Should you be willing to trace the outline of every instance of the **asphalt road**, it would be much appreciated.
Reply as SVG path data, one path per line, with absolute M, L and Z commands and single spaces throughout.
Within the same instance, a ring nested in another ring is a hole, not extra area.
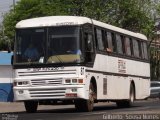
M 117 108 L 115 104 L 113 103 L 100 103 L 96 104 L 93 112 L 77 112 L 74 107 L 73 105 L 61 106 L 40 106 L 38 112 L 36 113 L 25 113 L 24 109 L 20 110 L 17 112 L 9 112 L 1 113 L 0 118 L 2 120 L 117 120 L 115 119 L 120 120 L 126 119 L 129 120 L 139 120 L 137 119 L 144 120 L 160 120 L 160 100 L 158 99 L 148 99 L 150 100 L 136 101 L 135 105 L 131 108 Z M 23 109 L 23 104 L 19 104 L 21 108 L 22 107 Z M 18 108 L 18 105 L 15 105 L 15 110 L 17 106 Z M 2 108 L 0 108 L 0 109 L 4 109 Z

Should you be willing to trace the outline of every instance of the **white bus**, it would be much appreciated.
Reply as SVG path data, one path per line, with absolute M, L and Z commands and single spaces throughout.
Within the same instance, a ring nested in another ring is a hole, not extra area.
M 41 104 L 65 104 L 74 103 L 76 109 L 82 111 L 92 111 L 95 102 L 108 101 L 116 102 L 118 107 L 129 107 L 133 104 L 134 100 L 144 99 L 150 95 L 150 67 L 147 49 L 147 39 L 144 35 L 126 30 L 110 25 L 86 17 L 70 16 L 51 16 L 47 17 L 43 17 L 23 20 L 16 24 L 16 35 L 13 67 L 15 72 L 14 85 L 14 97 L 16 101 L 23 101 L 27 112 L 37 112 L 37 106 Z M 32 46 L 31 49 L 34 49 L 30 58 L 26 56 L 26 50 L 28 46 Z M 38 52 L 34 52 L 36 48 Z M 36 53 L 36 58 L 33 54 Z

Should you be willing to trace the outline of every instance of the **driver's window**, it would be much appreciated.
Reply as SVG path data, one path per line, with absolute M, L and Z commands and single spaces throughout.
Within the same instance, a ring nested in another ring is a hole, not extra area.
M 91 34 L 87 33 L 85 33 L 85 42 L 86 48 L 86 52 L 93 52 L 93 42 L 92 38 L 93 38 Z
M 85 33 L 84 36 L 85 34 L 84 38 L 85 42 L 85 57 L 86 55 L 85 59 L 86 57 L 86 62 L 93 62 L 95 54 L 94 56 L 94 52 L 93 41 L 93 35 L 90 33 Z

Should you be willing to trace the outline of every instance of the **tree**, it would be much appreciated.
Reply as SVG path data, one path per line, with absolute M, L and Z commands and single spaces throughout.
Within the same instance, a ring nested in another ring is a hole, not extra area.
M 139 32 L 144 34 L 149 38 L 151 42 L 154 40 L 154 30 L 155 32 L 154 25 L 154 13 L 159 14 L 160 16 L 160 2 L 156 2 L 152 0 L 21 0 L 15 5 L 15 9 L 12 8 L 4 17 L 3 25 L 5 29 L 4 30 L 5 35 L 3 34 L 4 35 L 0 39 L 0 49 L 6 47 L 7 42 L 5 41 L 3 37 L 6 36 L 8 37 L 7 41 L 11 39 L 12 47 L 14 42 L 13 39 L 14 39 L 15 27 L 16 23 L 20 21 L 21 20 L 36 17 L 46 16 L 59 15 L 63 15 L 84 16 L 104 22 L 110 24 L 126 29 L 136 32 Z M 151 64 L 153 70 L 155 67 L 154 59 L 151 59 Z M 152 54 L 151 54 L 151 58 L 153 58 Z M 152 48 L 150 51 L 153 52 Z
M 88 17 L 120 27 L 131 30 L 132 31 L 143 33 L 149 37 L 153 36 L 153 32 L 154 22 L 152 18 L 151 17 L 151 11 L 152 7 L 151 0 L 101 0 L 66 0 L 67 1 L 61 0 L 21 0 L 16 4 L 15 9 L 11 9 L 9 13 L 6 14 L 4 18 L 3 24 L 5 28 L 5 32 L 6 36 L 13 41 L 16 23 L 21 20 L 36 17 L 46 16 L 57 15 L 71 15 L 84 16 Z
M 10 12 L 5 15 L 4 18 L 3 24 L 5 28 L 5 34 L 11 41 L 13 47 L 13 42 L 15 31 L 15 27 L 16 23 L 20 21 L 21 20 L 36 17 L 46 16 L 53 15 L 65 15 L 65 10 L 60 10 L 64 8 L 63 6 L 62 8 L 61 0 L 21 0 L 16 4 L 15 9 L 11 9 Z

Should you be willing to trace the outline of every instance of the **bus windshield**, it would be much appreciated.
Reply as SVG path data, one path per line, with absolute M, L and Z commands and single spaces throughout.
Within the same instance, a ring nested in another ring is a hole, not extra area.
M 58 27 L 40 28 L 22 29 L 18 29 L 17 32 L 16 42 L 15 49 L 15 55 L 14 64 L 46 64 L 65 63 L 78 63 L 83 62 L 80 39 L 80 27 L 72 26 L 64 26 L 62 27 Z

